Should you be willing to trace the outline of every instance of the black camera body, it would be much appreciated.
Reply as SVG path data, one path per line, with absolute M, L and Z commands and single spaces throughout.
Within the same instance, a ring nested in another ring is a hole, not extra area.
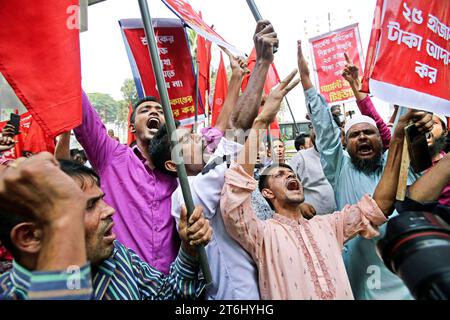
M 389 220 L 385 235 L 377 244 L 378 251 L 387 267 L 401 278 L 415 298 L 421 300 L 448 300 L 450 296 L 450 207 L 441 205 L 437 202 L 429 203 L 420 203 L 408 198 L 403 202 L 396 202 L 396 208 L 400 215 Z

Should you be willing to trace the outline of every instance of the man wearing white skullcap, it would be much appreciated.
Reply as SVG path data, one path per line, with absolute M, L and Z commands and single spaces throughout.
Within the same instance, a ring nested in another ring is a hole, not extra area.
M 357 124 L 364 123 L 370 124 L 377 128 L 376 122 L 371 118 L 367 116 L 361 115 L 355 115 L 357 116 L 353 116 L 351 119 L 347 120 L 344 130 L 346 136 L 351 127 L 352 127 Z

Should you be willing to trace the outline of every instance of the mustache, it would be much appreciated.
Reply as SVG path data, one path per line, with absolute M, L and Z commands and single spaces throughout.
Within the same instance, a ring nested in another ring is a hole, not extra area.
M 108 228 L 110 227 L 113 222 L 113 221 L 112 217 L 108 217 L 103 223 L 102 228 L 102 233 L 105 233 Z

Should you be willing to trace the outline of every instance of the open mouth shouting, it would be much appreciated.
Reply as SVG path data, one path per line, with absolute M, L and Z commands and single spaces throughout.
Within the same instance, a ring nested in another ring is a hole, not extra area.
M 289 179 L 286 184 L 286 186 L 287 190 L 292 191 L 300 191 L 300 185 L 297 179 Z
M 374 154 L 374 150 L 371 144 L 367 143 L 363 143 L 358 146 L 357 153 L 360 157 L 369 157 L 373 155 Z
M 147 122 L 147 127 L 154 135 L 159 130 L 160 126 L 160 119 L 157 117 L 150 117 Z

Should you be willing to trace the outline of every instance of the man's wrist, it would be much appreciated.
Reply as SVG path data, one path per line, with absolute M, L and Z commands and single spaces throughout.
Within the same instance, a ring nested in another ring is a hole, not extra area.
M 181 247 L 183 251 L 191 257 L 191 258 L 196 259 L 197 259 L 198 256 L 196 248 L 193 246 L 192 246 L 185 241 L 182 241 Z

